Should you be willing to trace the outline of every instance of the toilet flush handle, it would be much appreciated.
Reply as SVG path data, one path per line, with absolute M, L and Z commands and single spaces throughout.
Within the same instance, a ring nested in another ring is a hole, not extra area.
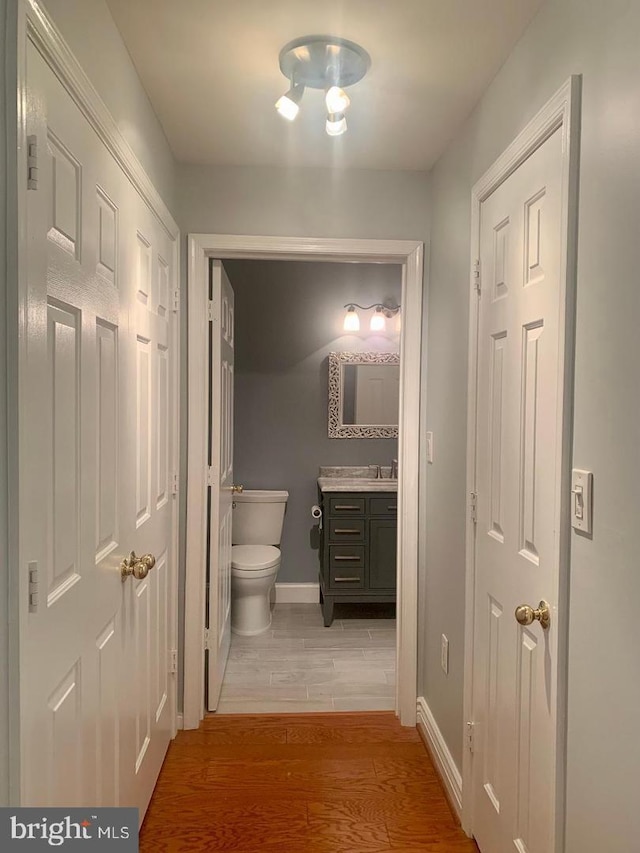
M 243 485 L 232 485 L 231 489 L 233 494 L 234 493 L 238 493 L 239 494 L 243 492 Z

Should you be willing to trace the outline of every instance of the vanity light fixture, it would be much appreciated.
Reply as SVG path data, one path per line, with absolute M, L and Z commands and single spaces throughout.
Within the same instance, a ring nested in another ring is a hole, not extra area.
M 374 303 L 368 306 L 362 306 L 356 303 L 348 303 L 343 306 L 348 310 L 345 315 L 343 327 L 344 331 L 349 332 L 359 331 L 360 327 L 360 322 L 359 317 L 355 309 L 366 310 L 375 309 L 370 321 L 370 330 L 373 332 L 382 332 L 386 330 L 386 320 L 400 314 L 401 305 L 387 301 L 384 303 Z
M 325 129 L 328 136 L 340 136 L 347 130 L 347 122 L 344 114 L 351 102 L 344 88 L 359 82 L 370 68 L 371 60 L 367 52 L 354 42 L 334 36 L 312 35 L 295 39 L 283 47 L 279 56 L 280 69 L 290 82 L 290 89 L 276 101 L 276 108 L 281 115 L 291 121 L 298 115 L 301 99 L 306 87 L 325 91 L 325 104 L 327 111 Z

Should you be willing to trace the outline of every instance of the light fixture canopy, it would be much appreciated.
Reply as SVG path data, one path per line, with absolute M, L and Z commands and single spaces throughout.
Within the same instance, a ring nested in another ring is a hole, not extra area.
M 350 98 L 343 89 L 360 81 L 371 66 L 370 56 L 363 48 L 352 41 L 329 35 L 310 35 L 293 40 L 282 48 L 279 58 L 280 70 L 291 82 L 290 90 L 276 102 L 276 108 L 286 118 L 293 120 L 298 114 L 300 101 L 305 87 L 325 90 L 326 107 L 328 113 L 325 128 L 328 135 L 333 136 L 343 135 L 347 128 L 344 112 L 350 106 Z
M 397 331 L 400 331 L 400 315 L 401 305 L 388 300 L 383 303 L 376 303 L 366 306 L 359 305 L 358 303 L 347 303 L 343 307 L 347 309 L 343 325 L 344 331 L 359 331 L 360 327 L 360 322 L 359 317 L 355 309 L 368 310 L 375 309 L 370 321 L 370 330 L 373 332 L 382 332 L 386 330 L 386 320 L 398 315 L 397 327 Z

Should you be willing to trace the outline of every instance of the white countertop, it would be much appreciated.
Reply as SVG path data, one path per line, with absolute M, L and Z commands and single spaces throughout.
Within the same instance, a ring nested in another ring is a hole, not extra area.
M 397 492 L 398 479 L 380 478 L 375 479 L 360 477 L 330 477 L 322 476 L 317 479 L 318 486 L 321 492 Z

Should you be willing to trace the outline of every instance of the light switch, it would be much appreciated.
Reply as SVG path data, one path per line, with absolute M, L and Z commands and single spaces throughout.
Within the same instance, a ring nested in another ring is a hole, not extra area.
M 448 639 L 446 635 L 442 634 L 441 639 L 441 666 L 445 674 L 448 674 L 449 668 L 449 643 Z
M 433 462 L 433 432 L 426 432 L 426 453 L 427 463 L 432 464 Z
M 592 533 L 592 508 L 593 476 L 592 472 L 577 469 L 573 469 L 571 483 L 571 522 L 573 528 L 585 533 Z

